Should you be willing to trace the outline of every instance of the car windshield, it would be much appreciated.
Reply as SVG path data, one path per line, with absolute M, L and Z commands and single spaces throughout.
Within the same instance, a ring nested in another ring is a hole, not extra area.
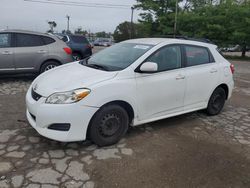
M 150 45 L 149 45 L 130 43 L 120 43 L 101 51 L 90 58 L 86 61 L 81 63 L 87 66 L 89 66 L 95 68 L 102 69 L 108 71 L 117 71 L 122 70 L 129 66 L 130 65 L 154 46 Z

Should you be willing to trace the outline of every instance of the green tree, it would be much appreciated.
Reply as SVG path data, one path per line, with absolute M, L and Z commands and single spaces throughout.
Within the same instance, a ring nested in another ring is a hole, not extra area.
M 48 21 L 47 24 L 48 22 L 50 29 L 46 32 L 50 33 L 54 33 L 54 28 L 57 27 L 57 23 L 54 21 Z
M 81 35 L 85 35 L 89 33 L 87 31 L 82 29 L 82 27 L 78 27 L 74 32 L 76 34 Z
M 151 36 L 156 35 L 166 35 L 173 34 L 174 22 L 175 12 L 175 8 L 176 0 L 137 0 L 137 4 L 134 7 L 143 11 L 144 12 L 140 14 L 141 18 L 141 19 L 138 21 L 148 27 L 150 31 L 149 35 L 150 34 Z M 180 0 L 177 1 L 180 2 Z M 179 6 L 178 9 L 180 9 Z
M 149 33 L 147 25 L 146 25 L 139 23 L 133 23 L 133 25 L 131 25 L 131 23 L 126 21 L 122 23 L 117 26 L 113 36 L 115 41 L 118 42 L 119 42 L 132 38 L 140 38 L 147 37 L 149 36 L 148 32 Z

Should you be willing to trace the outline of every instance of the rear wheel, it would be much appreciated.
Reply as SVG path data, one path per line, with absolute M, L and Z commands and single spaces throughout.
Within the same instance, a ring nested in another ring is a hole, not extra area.
M 42 73 L 54 68 L 60 65 L 59 64 L 59 63 L 55 61 L 48 61 L 46 62 L 41 66 L 40 73 Z
M 206 110 L 208 115 L 216 115 L 220 113 L 224 106 L 226 98 L 226 93 L 224 89 L 220 87 L 216 89 L 215 90 L 211 96 L 209 100 L 208 106 Z
M 92 141 L 99 146 L 106 146 L 111 145 L 116 143 L 124 136 L 128 129 L 129 123 L 129 118 L 127 113 L 126 110 L 121 107 L 117 105 L 108 105 L 110 106 L 105 106 L 103 107 L 96 113 L 91 121 L 89 129 L 89 136 Z

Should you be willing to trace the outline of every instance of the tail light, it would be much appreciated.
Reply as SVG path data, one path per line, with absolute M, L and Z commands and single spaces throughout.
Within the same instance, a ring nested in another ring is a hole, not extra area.
M 233 64 L 232 65 L 231 63 L 230 68 L 233 75 L 235 71 L 235 68 Z
M 89 44 L 88 46 L 87 44 L 87 48 L 91 48 L 93 47 Z
M 73 54 L 72 53 L 72 52 L 71 48 L 67 47 L 63 48 L 63 49 L 65 52 L 66 53 L 69 55 Z

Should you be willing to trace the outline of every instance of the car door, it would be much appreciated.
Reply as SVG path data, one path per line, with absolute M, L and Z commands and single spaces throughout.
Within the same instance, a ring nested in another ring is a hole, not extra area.
M 184 49 L 185 53 L 185 72 L 187 84 L 187 87 L 184 102 L 184 110 L 200 108 L 205 108 L 212 91 L 216 86 L 218 82 L 219 74 L 218 69 L 218 65 L 215 61 L 209 49 L 205 47 L 189 45 L 185 45 Z
M 152 55 L 148 58 L 147 58 L 145 62 L 154 62 L 158 64 L 158 71 L 154 73 L 149 74 L 143 73 L 136 73 L 137 97 L 139 119 L 140 121 L 157 118 L 170 114 L 182 111 L 184 99 L 185 87 L 186 82 L 184 72 L 182 68 L 181 46 L 177 45 L 170 45 L 162 48 L 157 51 Z
M 9 33 L 0 33 L 0 73 L 3 72 L 13 72 L 15 71 L 14 60 L 14 50 L 12 46 L 12 35 Z
M 16 69 L 18 71 L 34 71 L 35 68 L 40 65 L 43 60 L 48 54 L 48 48 L 44 43 L 42 36 L 38 35 L 29 34 L 23 33 L 16 33 L 15 36 L 16 45 L 15 52 L 14 60 Z

